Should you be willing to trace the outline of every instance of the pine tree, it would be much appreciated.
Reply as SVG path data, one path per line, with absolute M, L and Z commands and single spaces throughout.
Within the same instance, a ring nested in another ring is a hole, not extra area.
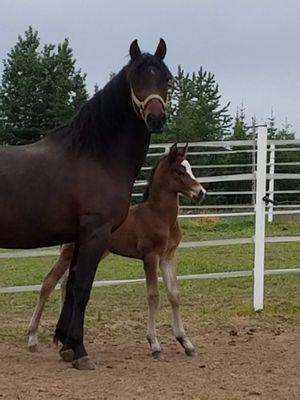
M 40 44 L 38 32 L 29 27 L 23 39 L 20 35 L 16 44 L 12 49 L 4 63 L 4 68 L 0 90 L 0 120 L 4 121 L 1 137 L 1 141 L 5 143 L 26 143 L 37 139 L 48 130 L 64 123 L 73 115 L 87 98 L 87 93 L 85 85 L 85 74 L 75 70 L 75 60 L 67 39 L 57 46 L 50 44 L 43 47 L 42 51 L 39 50 Z
M 249 137 L 247 133 L 247 129 L 245 123 L 245 108 L 242 101 L 240 108 L 237 108 L 237 111 L 235 116 L 235 120 L 233 128 L 233 132 L 229 139 L 232 140 L 247 140 Z
M 216 140 L 222 139 L 226 135 L 231 124 L 232 118 L 228 113 L 229 103 L 221 107 L 221 98 L 218 85 L 213 74 L 209 73 L 201 68 L 197 73 L 187 74 L 183 70 L 179 65 L 177 75 L 175 78 L 172 96 L 172 103 L 170 109 L 170 122 L 166 134 L 171 139 L 179 141 L 193 141 Z
M 95 83 L 94 88 L 94 93 L 95 95 L 98 91 L 99 92 L 100 89 L 98 83 Z
M 268 130 L 268 138 L 270 139 L 274 139 L 276 135 L 277 128 L 275 128 L 275 117 L 273 113 L 273 109 L 272 107 L 270 117 L 268 119 L 269 123 Z
M 288 122 L 287 118 L 285 118 L 285 122 L 280 130 L 276 130 L 276 132 L 272 138 L 272 139 L 279 140 L 294 140 L 295 138 L 295 132 L 291 130 L 292 125 L 289 123 Z

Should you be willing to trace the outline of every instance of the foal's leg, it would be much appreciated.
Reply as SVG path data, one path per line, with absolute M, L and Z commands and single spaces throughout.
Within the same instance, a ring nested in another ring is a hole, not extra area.
M 48 298 L 54 289 L 57 283 L 67 270 L 69 268 L 72 257 L 74 250 L 74 244 L 68 244 L 61 247 L 61 252 L 59 258 L 51 270 L 44 279 L 42 286 L 40 291 L 39 298 L 34 311 L 28 328 L 28 347 L 30 351 L 36 351 L 38 343 L 38 339 L 37 332 L 42 313 L 46 302 Z
M 159 299 L 158 280 L 157 271 L 159 259 L 157 255 L 150 254 L 144 258 L 144 267 L 146 279 L 147 294 L 148 306 L 148 316 L 147 335 L 146 337 L 150 346 L 151 351 L 154 358 L 158 358 L 161 352 L 161 347 L 158 341 L 156 333 L 155 324 L 155 316 L 159 303 Z
M 175 255 L 167 259 L 163 259 L 160 263 L 160 267 L 162 274 L 164 283 L 166 287 L 167 293 L 168 298 L 172 308 L 173 318 L 173 331 L 176 338 L 185 350 L 186 354 L 190 356 L 195 353 L 195 348 L 188 337 L 184 329 L 181 317 L 179 308 L 180 304 L 177 283 L 176 270 L 176 266 Z
M 81 231 L 77 262 L 76 268 L 72 265 L 69 275 L 67 286 L 66 297 L 63 308 L 57 326 L 54 339 L 62 341 L 65 350 L 72 349 L 74 353 L 73 367 L 80 369 L 95 369 L 95 366 L 89 358 L 85 349 L 83 342 L 83 330 L 85 310 L 88 302 L 92 285 L 98 264 L 103 253 L 106 250 L 111 231 L 110 224 L 100 224 L 97 216 L 89 215 L 81 219 Z M 71 300 L 73 304 L 71 318 L 69 323 L 69 307 Z

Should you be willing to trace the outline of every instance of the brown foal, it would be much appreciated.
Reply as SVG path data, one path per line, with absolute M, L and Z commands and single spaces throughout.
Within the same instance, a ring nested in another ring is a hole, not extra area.
M 152 172 L 143 200 L 140 204 L 131 207 L 125 221 L 112 235 L 107 252 L 103 255 L 103 259 L 110 252 L 127 257 L 143 260 L 146 279 L 147 295 L 149 311 L 148 318 L 147 338 L 153 356 L 158 357 L 161 351 L 161 347 L 157 338 L 155 326 L 155 315 L 159 302 L 158 279 L 158 267 L 160 268 L 173 314 L 173 331 L 176 338 L 183 347 L 187 355 L 192 355 L 195 349 L 184 329 L 179 310 L 179 299 L 177 285 L 175 253 L 181 239 L 181 231 L 177 221 L 178 209 L 178 195 L 181 194 L 189 198 L 198 198 L 205 195 L 205 190 L 193 175 L 190 165 L 186 159 L 187 147 L 180 149 L 174 144 L 167 155 L 161 158 Z M 35 351 L 38 342 L 37 330 L 46 300 L 54 289 L 59 280 L 63 277 L 61 288 L 65 287 L 68 269 L 71 261 L 74 249 L 74 244 L 66 244 L 62 246 L 60 257 L 48 275 L 44 279 L 39 298 L 28 329 L 29 338 L 28 343 L 29 349 Z

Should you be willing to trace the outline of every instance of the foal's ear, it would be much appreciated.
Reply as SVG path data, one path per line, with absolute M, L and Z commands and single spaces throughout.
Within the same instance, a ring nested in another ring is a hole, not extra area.
M 184 157 L 185 159 L 187 154 L 188 148 L 188 144 L 187 142 L 183 149 L 183 151 L 182 149 Z
M 134 61 L 141 55 L 141 51 L 139 47 L 137 39 L 135 39 L 131 44 L 129 49 L 129 53 L 132 61 Z
M 167 50 L 166 44 L 164 40 L 165 39 L 160 38 L 160 40 L 154 55 L 158 57 L 162 60 L 163 60 L 166 54 Z
M 178 152 L 177 143 L 175 143 L 170 147 L 169 152 L 169 156 L 172 161 L 175 161 L 177 158 Z

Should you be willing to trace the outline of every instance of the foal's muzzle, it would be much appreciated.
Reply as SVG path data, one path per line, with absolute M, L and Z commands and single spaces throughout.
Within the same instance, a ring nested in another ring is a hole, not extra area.
M 199 189 L 193 193 L 192 198 L 197 204 L 201 204 L 205 199 L 206 197 L 206 193 L 207 193 L 203 186 L 199 183 Z

